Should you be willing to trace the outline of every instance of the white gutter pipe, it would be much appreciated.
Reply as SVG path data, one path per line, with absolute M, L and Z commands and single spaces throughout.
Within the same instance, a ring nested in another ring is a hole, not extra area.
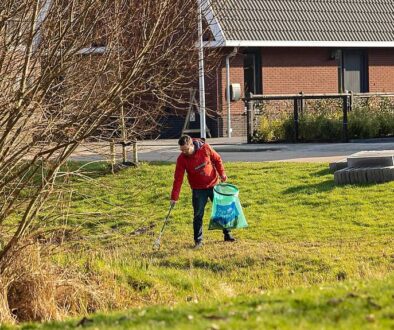
M 230 58 L 235 56 L 238 51 L 238 47 L 234 48 L 232 52 L 226 56 L 226 84 L 227 112 L 227 134 L 228 138 L 232 138 L 231 118 L 231 105 L 230 84 Z
M 43 1 L 39 1 L 38 5 L 40 6 L 38 17 L 37 16 L 35 31 L 32 43 L 33 52 L 35 52 L 38 48 L 42 40 L 42 38 L 41 27 L 47 17 L 48 14 L 53 0 L 41 0 Z

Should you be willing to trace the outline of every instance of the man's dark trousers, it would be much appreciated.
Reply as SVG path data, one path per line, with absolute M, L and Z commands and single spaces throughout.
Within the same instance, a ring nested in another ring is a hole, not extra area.
M 194 227 L 194 240 L 196 243 L 202 241 L 203 235 L 203 218 L 206 205 L 208 201 L 208 197 L 213 202 L 213 188 L 206 189 L 192 189 L 192 201 L 194 212 L 193 229 Z M 229 235 L 230 230 L 224 228 L 223 231 L 224 235 Z

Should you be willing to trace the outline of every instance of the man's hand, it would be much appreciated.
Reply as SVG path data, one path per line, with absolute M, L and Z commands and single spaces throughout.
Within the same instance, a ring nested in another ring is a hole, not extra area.
M 227 176 L 225 175 L 220 177 L 221 182 L 226 182 L 227 180 Z
M 173 207 L 175 206 L 176 202 L 175 200 L 170 200 L 170 206 Z

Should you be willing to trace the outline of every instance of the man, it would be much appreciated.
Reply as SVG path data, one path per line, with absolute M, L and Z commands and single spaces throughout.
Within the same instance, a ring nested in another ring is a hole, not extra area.
M 173 207 L 178 200 L 185 172 L 186 171 L 188 177 L 188 181 L 192 190 L 192 201 L 194 212 L 193 226 L 194 234 L 195 249 L 201 248 L 202 244 L 203 233 L 202 232 L 203 218 L 205 209 L 208 199 L 213 200 L 213 187 L 219 182 L 219 178 L 224 183 L 227 179 L 220 155 L 213 150 L 210 145 L 199 139 L 193 139 L 187 135 L 183 135 L 178 142 L 181 153 L 177 160 L 174 176 L 174 181 L 171 196 L 171 204 Z M 232 242 L 235 241 L 230 232 L 230 230 L 224 229 L 224 241 Z

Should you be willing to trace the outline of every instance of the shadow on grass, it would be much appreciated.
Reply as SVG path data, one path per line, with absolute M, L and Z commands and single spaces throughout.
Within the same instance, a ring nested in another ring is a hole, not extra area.
M 325 175 L 334 174 L 329 170 L 331 169 L 328 168 L 321 170 L 311 174 L 311 176 L 316 177 L 327 176 Z
M 302 185 L 291 187 L 283 191 L 284 194 L 312 194 L 330 191 L 332 191 L 336 186 L 333 180 L 327 180 L 316 184 L 312 184 Z
M 60 169 L 65 170 L 71 172 L 80 172 L 84 174 L 86 176 L 93 179 L 103 177 L 108 175 L 112 175 L 111 166 L 106 162 L 83 162 L 69 161 Z
M 62 167 L 62 170 L 75 171 L 80 171 L 86 176 L 90 178 L 97 178 L 104 177 L 108 175 L 113 175 L 111 166 L 108 162 L 104 161 L 94 162 L 72 161 L 68 161 L 67 164 Z M 115 167 L 115 174 L 132 169 L 138 169 L 138 166 L 117 164 Z M 158 161 L 153 162 L 140 162 L 139 165 L 147 164 L 157 166 L 162 166 L 175 165 L 170 162 Z
M 147 162 L 143 162 L 149 164 L 149 165 L 160 166 L 166 166 L 173 165 L 173 166 L 175 170 L 175 164 L 173 162 L 167 161 L 151 161 Z

